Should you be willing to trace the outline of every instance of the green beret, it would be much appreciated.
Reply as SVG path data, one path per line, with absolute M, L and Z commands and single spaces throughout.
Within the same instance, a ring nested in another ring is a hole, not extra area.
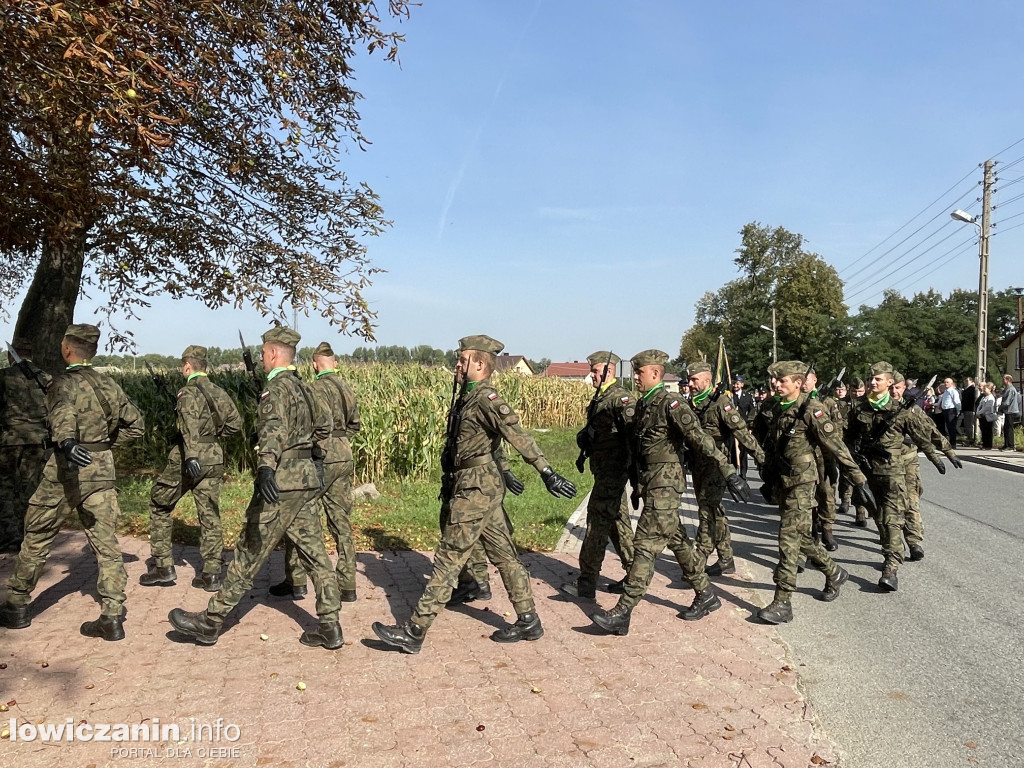
M 621 361 L 620 357 L 609 351 L 597 351 L 588 356 L 587 359 L 588 363 L 592 366 L 607 363 L 614 365 L 618 365 Z
M 299 333 L 285 326 L 276 326 L 263 334 L 262 339 L 264 343 L 274 342 L 293 347 L 297 345 L 301 338 Z
M 486 335 L 470 335 L 459 340 L 459 352 L 470 350 L 480 351 L 498 355 L 504 348 L 504 344 Z
M 313 355 L 315 357 L 334 357 L 335 354 L 329 342 L 323 341 L 315 348 Z
M 808 371 L 808 365 L 798 360 L 790 360 L 788 361 L 780 361 L 774 364 L 775 370 L 775 378 L 780 379 L 786 376 L 797 376 L 804 377 Z
M 69 337 L 91 344 L 97 344 L 100 337 L 100 331 L 98 327 L 90 324 L 70 324 L 66 330 L 64 336 Z
M 869 368 L 869 375 L 874 376 L 884 374 L 894 374 L 894 367 L 888 362 L 881 361 L 881 362 L 876 363 Z
M 635 369 L 650 365 L 658 365 L 663 366 L 669 361 L 669 355 L 661 350 L 653 349 L 649 349 L 636 354 L 630 361 L 632 367 Z
M 905 378 L 902 373 L 894 370 L 893 375 L 894 383 L 905 383 Z
M 700 373 L 707 372 L 711 372 L 711 365 L 704 361 L 699 361 L 688 365 L 686 372 L 688 377 Z
M 183 352 L 181 356 L 182 360 L 192 358 L 205 361 L 207 358 L 207 348 L 199 345 L 189 345 Z

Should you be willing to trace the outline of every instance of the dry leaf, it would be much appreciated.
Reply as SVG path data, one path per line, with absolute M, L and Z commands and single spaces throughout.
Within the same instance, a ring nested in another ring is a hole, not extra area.
M 7 664 L 5 663 L 0 663 L 0 670 L 4 670 L 7 669 Z
M 726 740 L 732 740 L 734 737 L 730 734 L 724 734 L 722 738 Z
M 85 689 L 90 690 L 94 688 L 94 684 L 90 683 L 85 686 Z
M 273 679 L 278 677 L 279 675 L 279 674 L 275 672 L 276 673 L 271 673 L 270 678 Z
M 532 687 L 531 690 L 532 693 L 536 693 L 537 694 L 542 693 L 542 689 L 538 687 Z
M 975 742 L 971 741 L 970 742 L 966 742 L 965 741 L 964 746 L 970 749 L 975 749 L 979 745 Z
M 44 668 L 48 668 L 49 666 L 48 662 L 44 661 L 42 662 L 41 663 L 41 667 Z
M 706 709 L 707 707 L 708 706 L 702 703 L 698 702 L 691 705 L 693 709 L 697 710 Z
M 811 762 L 816 765 L 819 765 L 827 763 L 825 759 L 816 754 L 811 757 Z
M 727 724 L 725 727 L 725 730 L 730 732 L 734 732 L 735 728 L 732 726 Z
M 4 712 L 8 711 L 9 708 L 7 704 L 0 703 L 0 712 Z
M 482 724 L 480 724 L 476 726 L 476 731 L 481 732 L 485 730 L 485 726 Z
M 792 667 L 789 665 L 785 665 L 781 667 L 782 671 L 787 672 L 792 671 Z
M 306 684 L 301 681 L 297 684 L 296 688 L 301 691 L 304 691 L 306 688 Z
M 1 732 L 0 733 L 0 739 L 8 739 L 10 736 L 10 729 L 6 728 Z
M 261 633 L 260 638 L 263 641 L 267 641 L 269 638 L 270 637 L 266 634 L 262 634 Z

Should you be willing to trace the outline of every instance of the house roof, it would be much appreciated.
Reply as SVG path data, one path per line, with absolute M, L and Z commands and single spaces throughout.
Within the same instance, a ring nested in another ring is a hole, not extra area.
M 1008 339 L 1003 343 L 1003 349 L 1005 350 L 1009 348 L 1019 338 L 1024 334 L 1024 325 L 1022 325 L 1015 334 Z
M 511 369 L 518 365 L 520 361 L 524 362 L 531 372 L 535 372 L 527 359 L 521 355 L 510 355 L 506 353 L 496 356 L 496 371 L 503 371 Z
M 562 363 L 552 363 L 543 371 L 543 376 L 570 378 L 586 378 L 590 373 L 591 365 L 587 362 L 564 362 Z

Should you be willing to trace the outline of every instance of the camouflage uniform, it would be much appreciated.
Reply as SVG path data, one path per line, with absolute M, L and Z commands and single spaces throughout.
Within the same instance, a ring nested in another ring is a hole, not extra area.
M 904 560 L 903 530 L 908 502 L 909 503 L 903 441 L 906 435 L 937 466 L 942 467 L 942 457 L 932 445 L 930 432 L 913 413 L 888 394 L 875 403 L 866 395 L 858 398 L 851 411 L 846 440 L 870 465 L 869 483 L 876 498 L 878 509 L 874 519 L 879 531 L 884 559 L 883 578 L 894 577 L 899 566 Z M 879 363 L 872 367 L 872 375 L 894 371 L 889 363 Z M 887 430 L 871 444 L 872 434 L 884 422 L 891 422 Z
M 815 446 L 834 459 L 855 485 L 866 481 L 840 437 L 839 431 L 822 403 L 806 393 L 799 393 L 795 401 L 786 403 L 777 398 L 766 413 L 767 435 L 763 444 L 767 458 L 764 476 L 779 507 L 780 513 L 779 546 L 780 558 L 774 573 L 776 588 L 774 602 L 788 605 L 797 586 L 798 561 L 802 555 L 825 574 L 831 584 L 841 571 L 820 542 L 812 537 L 812 522 L 816 488 L 819 478 Z M 777 363 L 777 378 L 789 375 L 802 375 L 807 368 L 797 360 Z
M 907 545 L 911 550 L 912 560 L 916 551 L 923 544 L 924 530 L 923 521 L 920 511 L 920 499 L 924 489 L 920 479 L 920 464 L 917 447 L 909 437 L 904 437 L 902 457 L 906 476 L 907 500 L 903 533 Z M 948 456 L 953 450 L 945 436 L 941 434 L 933 420 L 914 402 L 906 408 L 930 434 L 932 444 L 935 448 Z
M 725 479 L 717 463 L 702 454 L 693 453 L 691 471 L 698 508 L 699 524 L 696 540 L 697 546 L 705 558 L 717 549 L 720 568 L 728 569 L 733 568 L 734 558 L 729 527 L 722 501 L 726 488 Z M 709 389 L 694 396 L 691 400 L 701 427 L 711 437 L 719 451 L 726 455 L 734 439 L 747 451 L 753 454 L 759 467 L 765 461 L 764 453 L 729 395 L 723 394 L 713 401 L 709 401 L 712 393 Z M 688 375 L 711 369 L 707 363 L 699 363 L 688 367 Z
M 827 534 L 830 539 L 836 516 L 836 498 L 837 484 L 840 474 L 839 466 L 834 457 L 816 448 L 815 452 L 818 462 L 819 484 L 816 490 L 815 528 L 819 533 Z M 819 399 L 828 417 L 836 428 L 838 440 L 843 441 L 843 418 L 834 395 Z M 811 395 L 818 400 L 816 391 Z
M 224 390 L 209 380 L 206 373 L 196 372 L 190 375 L 185 385 L 177 394 L 175 407 L 179 439 L 169 452 L 167 464 L 153 485 L 150 501 L 150 545 L 155 567 L 168 569 L 173 565 L 172 542 L 172 512 L 185 493 L 192 492 L 200 527 L 200 551 L 203 573 L 219 575 L 223 568 L 223 534 L 219 506 L 223 476 L 224 454 L 218 438 L 226 438 L 239 432 L 242 427 L 241 417 L 234 403 Z M 206 359 L 206 348 L 191 345 L 184 351 L 182 358 Z M 185 462 L 191 459 L 198 460 L 202 473 L 196 478 L 189 477 L 184 470 Z
M 97 591 L 101 597 L 101 616 L 118 617 L 123 616 L 127 575 L 115 530 L 119 509 L 115 487 L 115 466 L 111 449 L 137 439 L 144 433 L 143 416 L 114 380 L 96 372 L 87 364 L 72 364 L 54 380 L 47 393 L 46 403 L 51 439 L 57 447 L 67 440 L 76 440 L 92 457 L 89 466 L 81 467 L 69 463 L 61 451 L 54 452 L 46 461 L 41 482 L 31 498 L 25 520 L 25 537 L 9 583 L 9 604 L 16 606 L 28 605 L 62 522 L 65 506 L 76 509 L 98 564 Z M 71 325 L 65 335 L 93 344 L 98 341 L 99 331 L 94 325 Z
M 845 435 L 852 403 L 848 398 L 838 399 L 833 398 L 836 404 L 835 419 L 835 425 L 845 442 Z M 837 496 L 840 501 L 840 511 L 847 512 L 852 499 L 853 487 L 845 474 L 839 473 L 837 485 Z
M 596 588 L 608 542 L 612 543 L 625 571 L 629 571 L 633 558 L 633 531 L 626 490 L 628 480 L 629 442 L 636 406 L 632 395 L 613 378 L 602 385 L 588 412 L 587 422 L 578 440 L 585 444 L 595 482 L 587 506 L 586 531 L 579 554 L 580 575 L 576 587 L 586 595 Z M 611 359 L 611 365 L 618 364 L 619 358 L 606 352 L 596 352 L 587 359 L 593 364 L 602 364 Z
M 361 429 L 361 425 L 357 400 L 350 386 L 339 375 L 337 369 L 319 371 L 311 387 L 325 413 L 329 414 L 332 421 L 330 437 L 323 443 L 326 454 L 324 462 L 325 483 L 317 504 L 322 505 L 326 513 L 328 528 L 336 544 L 338 556 L 336 568 L 340 589 L 349 596 L 355 593 L 356 557 L 350 518 L 352 507 L 352 482 L 354 471 L 354 463 L 350 437 Z M 285 548 L 286 570 L 286 582 L 294 586 L 305 586 L 306 575 L 294 545 L 286 538 Z M 334 355 L 333 351 L 328 344 L 322 342 L 313 355 Z M 319 509 L 314 509 L 315 514 L 319 517 Z
M 22 542 L 24 521 L 29 499 L 39 484 L 46 458 L 48 436 L 45 411 L 45 394 L 39 383 L 49 387 L 51 377 L 25 358 L 22 364 L 0 370 L 0 552 L 17 552 Z M 25 344 L 16 342 L 15 349 L 26 349 Z M 29 368 L 28 376 L 21 366 Z

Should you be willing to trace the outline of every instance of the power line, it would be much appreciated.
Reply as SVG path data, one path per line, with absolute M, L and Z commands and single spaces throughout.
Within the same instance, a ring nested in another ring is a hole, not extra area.
M 973 243 L 972 245 L 959 251 L 948 257 L 932 265 L 935 269 L 941 267 L 973 251 Z M 915 275 L 896 286 L 892 289 L 901 292 L 905 287 L 919 280 L 919 276 Z
M 851 301 L 858 296 L 871 293 L 870 289 L 885 281 L 893 276 L 924 256 L 942 243 L 954 236 L 959 230 L 953 230 L 949 235 L 938 241 L 906 263 L 887 273 L 868 285 L 853 294 L 847 299 Z M 955 246 L 952 250 L 960 248 L 974 240 L 974 234 L 971 237 Z M 939 256 L 940 259 L 951 251 L 949 251 Z

